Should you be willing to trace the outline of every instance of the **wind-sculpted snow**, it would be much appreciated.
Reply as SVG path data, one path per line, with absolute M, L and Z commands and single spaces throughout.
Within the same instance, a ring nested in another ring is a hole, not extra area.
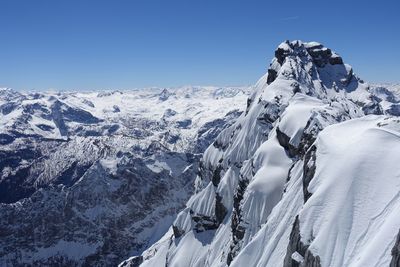
M 245 101 L 249 92 L 248 88 L 185 87 L 181 88 L 158 89 L 154 88 L 122 92 L 52 93 L 22 93 L 7 89 L 0 89 L 0 224 L 0 266 L 104 266 L 115 265 L 132 254 L 139 254 L 163 235 L 191 195 L 201 153 L 211 144 L 220 131 L 232 124 L 245 108 Z
M 391 258 L 391 248 L 393 247 L 400 224 L 400 218 L 398 214 L 400 207 L 400 171 L 397 165 L 399 159 L 400 139 L 400 121 L 394 118 L 369 116 L 364 118 L 349 121 L 326 128 L 319 136 L 315 144 L 316 148 L 316 169 L 314 177 L 307 188 L 312 195 L 299 214 L 301 241 L 308 246 L 313 255 L 319 255 L 322 266 L 388 266 Z
M 395 163 L 399 161 L 399 120 L 394 117 L 399 94 L 396 90 L 371 86 L 360 80 L 338 54 L 316 42 L 286 41 L 279 46 L 267 72 L 254 87 L 252 95 L 248 98 L 246 110 L 233 125 L 222 131 L 205 152 L 200 162 L 198 175 L 195 182 L 195 192 L 174 221 L 168 233 L 140 256 L 133 257 L 122 263 L 123 266 L 246 266 L 388 266 L 392 259 L 391 250 L 398 255 L 395 243 L 400 224 L 395 214 L 400 182 Z

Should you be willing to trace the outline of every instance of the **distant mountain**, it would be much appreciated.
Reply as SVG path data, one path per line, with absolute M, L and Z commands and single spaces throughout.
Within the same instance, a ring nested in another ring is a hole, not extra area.
M 113 266 L 133 254 L 139 254 L 163 235 L 192 193 L 200 156 L 222 130 L 232 124 L 244 109 L 250 88 L 228 87 L 184 87 L 180 88 L 155 88 L 131 91 L 58 93 L 46 92 L 24 93 L 8 89 L 0 89 L 0 266 Z
M 370 86 L 355 75 L 351 66 L 344 64 L 342 58 L 332 50 L 316 42 L 286 41 L 276 49 L 274 58 L 265 75 L 259 80 L 247 102 L 247 108 L 233 124 L 222 131 L 205 152 L 199 164 L 199 170 L 195 183 L 195 191 L 164 236 L 139 256 L 135 256 L 123 262 L 120 266 L 233 266 L 237 267 L 248 266 L 400 266 L 400 168 L 400 147 L 399 92 L 398 87 L 376 85 Z

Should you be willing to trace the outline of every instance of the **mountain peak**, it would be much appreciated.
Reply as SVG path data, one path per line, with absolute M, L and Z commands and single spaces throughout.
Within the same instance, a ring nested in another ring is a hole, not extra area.
M 323 67 L 328 64 L 334 65 L 339 64 L 343 64 L 343 61 L 341 57 L 330 49 L 318 42 L 313 41 L 311 42 L 303 42 L 299 40 L 291 41 L 291 42 L 287 40 L 281 43 L 275 51 L 275 57 L 281 66 L 285 60 L 287 56 L 298 56 L 303 57 L 308 54 L 312 59 L 315 64 L 319 67 Z
M 293 41 L 286 41 L 280 44 L 275 51 L 275 56 L 271 62 L 266 77 L 266 84 L 269 85 L 278 80 L 291 80 L 294 86 L 293 91 L 302 93 L 320 98 L 330 98 L 345 94 L 354 101 L 365 102 L 369 95 L 367 91 L 368 87 L 364 82 L 354 75 L 352 67 L 344 63 L 342 58 L 334 51 L 317 42 L 303 42 L 299 40 Z M 265 87 L 263 81 L 262 87 Z
M 206 150 L 199 164 L 199 169 L 195 184 L 195 192 L 173 223 L 168 233 L 140 256 L 124 262 L 121 266 L 211 266 L 215 267 L 258 266 L 356 266 L 359 258 L 362 266 L 382 266 L 391 261 L 398 261 L 398 256 L 392 257 L 388 248 L 393 247 L 398 232 L 399 220 L 384 225 L 379 223 L 390 217 L 400 203 L 393 167 L 398 157 L 392 155 L 397 149 L 400 126 L 398 120 L 385 116 L 364 116 L 368 114 L 384 114 L 397 110 L 395 104 L 383 98 L 390 95 L 380 90 L 382 98 L 374 95 L 372 90 L 353 74 L 353 70 L 337 53 L 317 42 L 296 41 L 284 41 L 277 48 L 267 73 L 260 79 L 247 103 L 246 111 L 230 126 L 223 130 Z M 371 205 L 369 196 L 381 200 L 376 206 Z M 390 233 L 384 241 L 381 237 L 382 233 Z M 385 157 L 383 152 L 387 150 L 389 156 Z M 394 97 L 388 97 L 390 101 L 396 101 Z

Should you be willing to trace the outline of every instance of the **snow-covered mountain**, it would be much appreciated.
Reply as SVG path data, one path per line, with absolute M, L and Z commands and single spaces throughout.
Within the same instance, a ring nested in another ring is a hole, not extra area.
M 105 92 L 25 93 L 0 88 L 0 266 L 103 266 L 116 265 L 131 255 L 139 254 L 163 235 L 192 193 L 200 156 L 213 141 L 222 129 L 232 124 L 244 109 L 250 88 L 228 87 L 184 87 L 180 88 L 153 88 L 140 90 Z
M 400 266 L 400 170 L 397 165 L 400 160 L 400 107 L 398 86 L 390 87 L 383 85 L 368 85 L 356 76 L 350 66 L 344 63 L 338 54 L 316 42 L 287 41 L 279 45 L 266 74 L 259 80 L 247 102 L 247 109 L 232 125 L 222 131 L 205 152 L 199 164 L 199 171 L 195 181 L 195 191 L 164 236 L 139 256 L 135 256 L 123 262 L 120 266 L 200 266 L 272 266 Z

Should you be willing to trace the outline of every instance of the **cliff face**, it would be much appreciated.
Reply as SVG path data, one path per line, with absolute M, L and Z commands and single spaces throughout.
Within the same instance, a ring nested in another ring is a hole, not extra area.
M 267 72 L 254 87 L 254 91 L 247 101 L 247 108 L 233 125 L 222 131 L 201 159 L 194 193 L 173 223 L 169 232 L 140 256 L 125 261 L 122 265 L 159 266 L 360 266 L 367 262 L 373 266 L 381 266 L 392 261 L 391 249 L 394 245 L 400 222 L 394 214 L 398 210 L 399 174 L 395 167 L 398 160 L 400 125 L 397 117 L 391 117 L 393 108 L 398 102 L 378 94 L 376 88 L 371 88 L 354 75 L 352 68 L 346 64 L 338 54 L 318 43 L 304 43 L 300 41 L 286 42 L 279 46 Z

